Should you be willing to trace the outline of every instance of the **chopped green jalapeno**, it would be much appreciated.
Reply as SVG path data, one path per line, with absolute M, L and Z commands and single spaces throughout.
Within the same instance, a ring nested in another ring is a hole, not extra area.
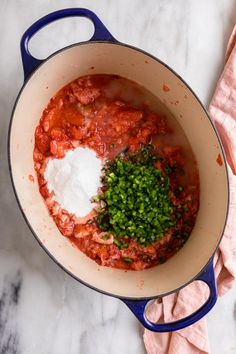
M 120 250 L 127 246 L 118 239 L 122 237 L 135 238 L 140 245 L 145 246 L 160 239 L 166 230 L 175 224 L 174 222 L 173 207 L 170 197 L 170 185 L 169 178 L 163 174 L 161 170 L 156 168 L 154 164 L 157 158 L 152 152 L 153 148 L 152 145 L 146 145 L 136 153 L 132 154 L 126 151 L 116 157 L 114 160 L 107 163 L 104 168 L 104 174 L 102 178 L 104 193 L 99 197 L 105 205 L 102 209 L 98 209 L 98 213 L 96 220 L 99 226 L 103 231 L 107 231 L 115 236 L 115 243 Z
M 165 168 L 166 175 L 167 173 L 168 175 L 172 173 L 173 170 L 172 170 L 171 166 L 167 165 Z
M 159 257 L 159 263 L 162 264 L 166 262 L 166 258 L 164 256 L 160 256 L 162 257 Z

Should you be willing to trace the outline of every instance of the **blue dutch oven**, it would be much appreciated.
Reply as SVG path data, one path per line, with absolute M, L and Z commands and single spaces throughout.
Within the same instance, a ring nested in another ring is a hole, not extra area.
M 179 330 L 196 322 L 210 311 L 217 299 L 217 294 L 213 266 L 213 257 L 223 234 L 228 212 L 229 187 L 224 153 L 217 133 L 205 109 L 197 97 L 181 77 L 160 60 L 141 50 L 117 41 L 94 13 L 87 9 L 71 8 L 54 12 L 35 22 L 24 34 L 21 41 L 21 51 L 25 80 L 14 107 L 9 128 L 9 163 L 12 182 L 18 204 L 29 227 L 39 243 L 54 261 L 76 280 L 102 293 L 119 298 L 125 303 L 146 329 L 158 332 L 166 332 Z M 68 239 L 62 236 L 50 216 L 39 192 L 37 183 L 33 183 L 27 176 L 32 175 L 36 181 L 33 160 L 34 132 L 43 110 L 52 96 L 62 87 L 80 76 L 97 73 L 116 74 L 137 82 L 159 98 L 176 118 L 184 130 L 190 142 L 198 164 L 200 179 L 200 207 L 195 227 L 184 247 L 165 263 L 156 267 L 138 272 L 126 271 L 99 266 L 70 244 Z M 28 47 L 29 42 L 36 32 L 52 22 L 63 18 L 72 16 L 85 17 L 91 20 L 94 26 L 94 34 L 89 41 L 74 44 L 58 51 L 44 60 L 35 59 L 30 53 Z M 195 312 L 185 318 L 169 323 L 153 323 L 148 320 L 145 313 L 146 308 L 153 299 L 161 298 L 180 289 L 195 280 L 203 281 L 209 288 L 209 296 L 206 302 Z M 223 162 L 221 167 L 217 162 L 219 154 Z M 170 91 L 163 90 L 163 85 L 168 85 Z M 179 105 L 172 105 L 177 100 Z

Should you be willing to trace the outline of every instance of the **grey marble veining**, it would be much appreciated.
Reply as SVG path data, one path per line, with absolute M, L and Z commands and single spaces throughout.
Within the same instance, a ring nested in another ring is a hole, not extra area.
M 101 0 L 97 1 L 87 0 L 32 1 L 28 0 L 1 0 L 0 5 L 0 177 L 0 348 L 0 353 L 13 354 L 135 354 L 144 354 L 145 350 L 142 341 L 142 330 L 134 317 L 119 300 L 102 295 L 78 283 L 67 275 L 47 256 L 34 239 L 27 227 L 16 204 L 9 178 L 6 149 L 8 124 L 14 101 L 23 82 L 23 75 L 19 51 L 19 41 L 25 29 L 40 17 L 54 10 L 71 6 L 87 7 L 96 12 L 111 32 L 118 40 L 141 48 L 157 56 L 177 71 L 197 93 L 204 104 L 208 104 L 221 70 L 227 41 L 236 21 L 236 0 L 145 0 Z M 224 298 L 220 299 L 208 318 L 212 354 L 236 354 L 236 321 L 235 316 L 236 286 Z M 87 20 L 70 19 L 59 22 L 45 29 L 33 39 L 30 48 L 34 54 L 42 58 L 68 44 L 89 38 L 93 31 L 92 26 Z
M 3 283 L 3 290 L 0 299 L 0 331 L 1 335 L 0 340 L 0 347 L 2 353 L 19 353 L 19 334 L 14 315 L 17 309 L 17 306 L 19 302 L 19 297 L 21 288 L 22 280 L 22 276 L 21 272 L 16 272 L 13 277 L 9 277 L 8 274 L 5 277 Z

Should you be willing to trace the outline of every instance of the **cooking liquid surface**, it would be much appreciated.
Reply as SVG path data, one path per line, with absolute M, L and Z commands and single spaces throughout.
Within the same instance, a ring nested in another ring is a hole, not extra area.
M 51 100 L 44 112 L 35 133 L 35 146 L 34 155 L 35 167 L 38 177 L 40 191 L 47 204 L 49 211 L 62 234 L 67 237 L 83 252 L 100 264 L 118 268 L 140 270 L 162 263 L 178 251 L 186 241 L 194 225 L 199 205 L 199 181 L 197 165 L 189 143 L 180 125 L 160 100 L 144 88 L 126 79 L 113 75 L 92 75 L 80 78 L 61 89 Z M 155 166 L 165 172 L 166 167 L 171 168 L 170 182 L 173 189 L 181 185 L 184 191 L 177 197 L 173 196 L 172 202 L 181 205 L 182 218 L 177 221 L 177 228 L 165 232 L 162 239 L 144 247 L 139 245 L 134 239 L 130 239 L 128 247 L 120 250 L 110 239 L 106 240 L 102 238 L 103 233 L 93 221 L 96 211 L 94 210 L 84 218 L 79 218 L 60 208 L 58 204 L 52 201 L 52 193 L 49 193 L 44 176 L 45 167 L 49 158 L 63 158 L 66 152 L 79 146 L 87 147 L 96 151 L 98 157 L 105 163 L 107 159 L 111 160 L 128 147 L 131 153 L 138 151 L 144 144 L 152 144 L 156 155 L 163 158 L 163 163 Z

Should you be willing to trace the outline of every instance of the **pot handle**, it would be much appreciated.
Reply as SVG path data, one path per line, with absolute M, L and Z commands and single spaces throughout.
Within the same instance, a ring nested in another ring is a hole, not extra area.
M 21 51 L 21 55 L 23 64 L 24 76 L 25 80 L 43 61 L 35 58 L 30 54 L 28 46 L 30 40 L 40 29 L 54 21 L 68 17 L 75 17 L 73 16 L 85 17 L 92 21 L 94 26 L 94 33 L 90 40 L 91 41 L 107 41 L 116 42 L 116 40 L 107 29 L 97 16 L 91 11 L 87 9 L 81 8 L 69 8 L 53 12 L 43 17 L 30 26 L 25 32 L 22 37 L 20 45 Z
M 212 258 L 208 266 L 204 270 L 195 280 L 200 280 L 204 282 L 208 285 L 210 292 L 209 296 L 206 302 L 197 310 L 192 314 L 182 319 L 173 322 L 160 324 L 150 322 L 145 315 L 145 311 L 148 304 L 151 300 L 150 299 L 144 300 L 135 300 L 121 299 L 129 308 L 141 323 L 144 327 L 151 331 L 158 332 L 170 332 L 179 330 L 189 326 L 196 322 L 206 315 L 212 308 L 215 304 L 217 299 L 217 292 L 214 271 L 213 262 Z

